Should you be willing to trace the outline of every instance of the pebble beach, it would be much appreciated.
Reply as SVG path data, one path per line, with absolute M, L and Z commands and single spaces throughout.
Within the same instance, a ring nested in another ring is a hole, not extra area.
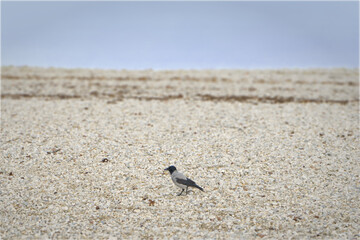
M 69 69 L 2 66 L 1 77 L 0 235 L 0 239 L 248 239 L 360 239 L 360 146 L 359 111 L 359 69 L 289 69 L 267 70 L 138 70 Z M 173 164 L 176 168 L 204 188 L 204 193 L 195 189 L 187 195 L 176 196 L 181 190 L 172 183 L 169 173 L 163 170 Z

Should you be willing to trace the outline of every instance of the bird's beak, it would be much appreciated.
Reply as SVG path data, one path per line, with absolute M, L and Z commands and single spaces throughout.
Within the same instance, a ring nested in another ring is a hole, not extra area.
M 168 171 L 169 169 L 170 168 L 166 168 L 165 170 L 164 168 L 164 171 Z

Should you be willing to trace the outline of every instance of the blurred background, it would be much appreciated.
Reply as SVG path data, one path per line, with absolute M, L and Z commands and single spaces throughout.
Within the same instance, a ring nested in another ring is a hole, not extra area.
M 250 68 L 276 68 L 343 67 L 357 68 L 359 64 L 359 1 L 339 2 L 1 2 L 1 60 L 3 66 L 12 65 L 18 66 L 22 65 L 48 67 L 120 69 L 193 69 Z

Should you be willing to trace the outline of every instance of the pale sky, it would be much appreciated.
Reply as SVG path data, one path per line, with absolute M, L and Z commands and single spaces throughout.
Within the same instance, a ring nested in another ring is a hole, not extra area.
M 81 2 L 7 2 L 1 1 L 1 65 L 22 65 L 48 67 L 123 69 L 182 69 L 259 68 L 359 67 L 359 5 L 358 1 L 346 2 L 242 2 Z

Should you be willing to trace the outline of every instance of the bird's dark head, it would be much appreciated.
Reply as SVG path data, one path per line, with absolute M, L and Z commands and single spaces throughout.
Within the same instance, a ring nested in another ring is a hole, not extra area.
M 163 170 L 166 170 L 170 172 L 171 175 L 175 170 L 176 172 L 176 167 L 174 166 L 170 166 L 167 168 Z

